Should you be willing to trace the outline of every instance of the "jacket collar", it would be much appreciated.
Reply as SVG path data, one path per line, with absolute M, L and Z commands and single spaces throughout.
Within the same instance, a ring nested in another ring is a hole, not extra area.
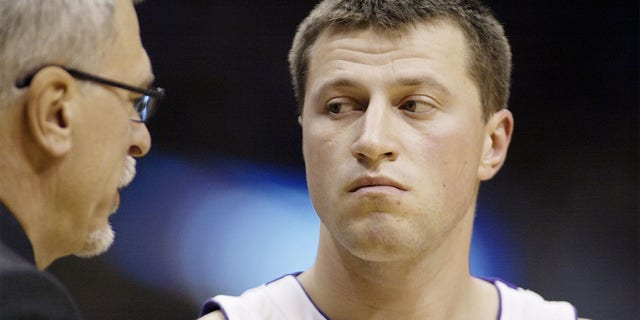
M 11 211 L 0 201 L 0 242 L 7 246 L 16 253 L 21 256 L 26 260 L 33 264 L 35 264 L 33 249 L 29 240 L 24 230 Z

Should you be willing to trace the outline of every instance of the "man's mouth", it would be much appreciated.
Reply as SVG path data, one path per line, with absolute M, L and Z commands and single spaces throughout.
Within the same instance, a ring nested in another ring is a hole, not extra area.
M 381 176 L 365 176 L 359 178 L 355 180 L 348 186 L 347 190 L 352 193 L 364 189 L 376 190 L 385 191 L 383 190 L 407 191 L 407 188 L 398 182 L 393 179 L 387 177 Z

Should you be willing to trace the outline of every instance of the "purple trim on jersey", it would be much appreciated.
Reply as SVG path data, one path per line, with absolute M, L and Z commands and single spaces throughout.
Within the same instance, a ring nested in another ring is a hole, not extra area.
M 294 272 L 296 273 L 287 274 L 266 283 L 265 285 L 268 285 L 281 279 L 288 276 L 293 276 L 296 281 L 304 293 L 307 298 L 312 304 L 317 311 L 327 320 L 331 320 L 315 303 L 308 294 L 302 285 L 297 278 L 298 275 L 302 274 L 302 272 Z M 199 317 L 201 317 L 205 315 L 218 310 L 222 312 L 226 319 L 230 319 L 223 308 L 211 298 L 204 303 Z
M 497 283 L 495 282 L 500 282 L 504 284 L 513 289 L 518 289 L 519 287 L 515 285 L 503 280 L 503 279 L 495 277 L 476 277 L 479 279 L 484 280 L 491 283 L 495 285 Z
M 217 311 L 221 311 L 224 315 L 226 319 L 230 319 L 229 318 L 225 311 L 218 303 L 213 300 L 215 298 L 211 298 L 204 302 L 199 317 L 201 317 L 212 312 Z M 289 275 L 289 274 L 287 274 L 280 277 L 274 280 L 267 282 L 266 285 L 279 280 Z M 294 273 L 290 274 L 294 276 L 295 277 L 303 272 L 296 272 L 298 273 Z
M 499 278 L 493 277 L 475 277 L 481 280 L 491 283 L 496 289 L 498 293 L 499 303 L 499 307 L 497 320 L 501 320 L 502 314 L 502 295 L 496 284 L 498 281 L 513 289 L 518 289 L 518 287 Z M 222 312 L 226 319 L 230 319 L 223 308 L 217 303 L 212 298 L 204 302 L 199 318 L 209 313 L 220 310 Z M 302 272 L 296 272 L 294 273 L 288 274 L 271 281 L 267 282 L 266 285 L 279 280 L 287 276 L 293 276 L 296 281 L 308 299 L 314 307 L 322 316 L 328 320 L 330 319 L 315 303 L 311 298 L 307 292 L 297 278 Z M 578 319 L 578 313 L 576 307 L 572 304 L 571 306 L 573 307 L 576 320 Z
M 227 320 L 229 318 L 226 313 L 225 310 L 221 309 L 220 305 L 213 300 L 213 298 L 211 298 L 204 302 L 199 317 L 201 317 L 212 312 L 220 310 L 224 315 Z
M 330 320 L 330 318 L 318 307 L 302 285 L 298 280 L 297 277 L 303 272 L 293 272 L 295 273 L 288 274 L 276 279 L 269 282 L 268 281 L 267 286 L 269 283 L 277 281 L 287 276 L 293 276 L 296 281 L 306 296 L 309 301 L 311 302 L 314 307 L 326 320 Z
M 494 286 L 498 293 L 499 302 L 499 306 L 497 320 L 501 320 L 502 314 L 502 295 L 496 284 L 496 282 L 500 282 L 505 284 L 510 287 L 515 289 L 517 287 L 513 285 L 498 278 L 492 277 L 477 277 L 478 279 L 489 282 L 490 283 Z
M 311 298 L 305 289 L 299 281 L 298 282 L 297 275 L 301 274 L 301 272 L 299 272 L 294 275 L 293 273 L 294 278 L 298 284 L 299 285 L 309 301 L 311 302 L 314 307 L 326 320 L 330 320 L 330 319 L 315 303 Z
M 295 278 L 303 272 L 293 272 L 295 273 L 286 274 L 275 279 L 265 283 L 265 285 L 268 285 L 279 280 L 288 276 L 293 276 Z
M 475 277 L 477 278 L 488 282 L 495 286 L 497 291 L 498 291 L 499 301 L 498 320 L 501 320 L 502 310 L 502 295 L 500 291 L 497 287 L 496 282 L 500 282 L 513 289 L 519 289 L 519 287 L 501 279 L 496 277 Z M 574 310 L 575 320 L 578 320 L 579 316 L 578 315 L 577 309 L 573 304 L 569 304 L 573 307 Z

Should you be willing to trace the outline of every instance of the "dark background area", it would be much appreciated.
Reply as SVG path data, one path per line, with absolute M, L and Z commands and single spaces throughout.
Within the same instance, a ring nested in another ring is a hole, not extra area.
M 481 188 L 482 197 L 490 200 L 497 213 L 491 218 L 509 227 L 502 231 L 515 241 L 509 245 L 522 254 L 518 265 L 523 276 L 517 283 L 549 297 L 573 302 L 584 316 L 600 319 L 637 319 L 639 315 L 638 111 L 639 107 L 638 1 L 487 1 L 504 24 L 514 52 L 514 66 L 510 107 L 515 117 L 515 132 L 506 166 L 496 178 Z M 236 158 L 302 171 L 301 138 L 296 119 L 296 107 L 289 81 L 286 57 L 297 25 L 313 7 L 314 1 L 260 1 L 148 0 L 138 7 L 143 42 L 152 60 L 158 85 L 166 88 L 168 95 L 149 127 L 153 137 L 154 152 L 166 152 L 194 159 L 219 156 Z M 129 278 L 102 258 L 87 260 L 65 258 L 55 263 L 50 270 L 65 282 L 78 301 L 87 319 L 195 319 L 200 303 L 186 299 L 177 291 L 152 289 Z

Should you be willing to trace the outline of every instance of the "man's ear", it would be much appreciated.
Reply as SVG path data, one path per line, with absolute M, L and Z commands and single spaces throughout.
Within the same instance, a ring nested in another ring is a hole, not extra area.
M 491 116 L 486 125 L 485 130 L 485 138 L 482 156 L 478 170 L 478 178 L 482 181 L 491 179 L 499 170 L 505 161 L 513 131 L 514 122 L 512 114 L 508 109 L 502 109 Z
M 299 115 L 297 119 L 299 125 L 302 126 L 303 120 L 302 115 Z
M 71 101 L 76 93 L 75 81 L 63 68 L 52 66 L 43 68 L 36 74 L 28 88 L 26 115 L 29 130 L 34 140 L 45 152 L 54 157 L 64 156 L 72 147 L 71 122 L 73 115 Z

